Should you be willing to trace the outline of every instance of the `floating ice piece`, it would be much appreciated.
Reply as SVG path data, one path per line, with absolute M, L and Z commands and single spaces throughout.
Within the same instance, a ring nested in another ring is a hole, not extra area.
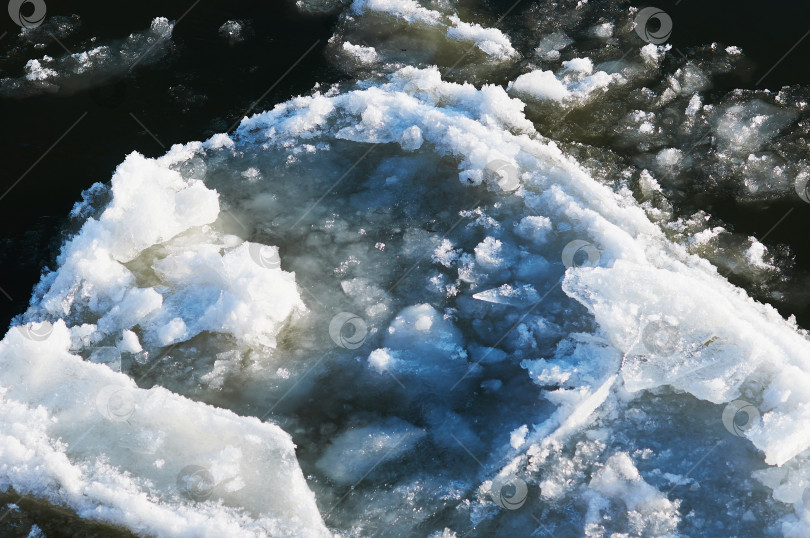
M 717 118 L 715 131 L 723 148 L 736 153 L 747 154 L 758 149 L 794 120 L 795 112 L 772 105 L 760 100 L 754 100 L 750 102 L 739 104 L 733 104 L 725 108 Z
M 422 131 L 418 126 L 414 125 L 403 131 L 403 133 L 400 139 L 400 144 L 403 150 L 408 151 L 415 151 L 421 148 L 423 141 Z
M 70 93 L 105 84 L 114 79 L 125 76 L 130 69 L 137 65 L 147 65 L 160 59 L 166 55 L 170 46 L 174 23 L 163 17 L 157 17 L 152 21 L 149 29 L 141 33 L 133 33 L 127 39 L 114 41 L 88 50 L 55 58 L 46 55 L 39 59 L 30 59 L 25 66 L 25 75 L 21 77 L 0 79 L 0 95 L 24 97 L 46 92 L 54 92 L 61 91 Z
M 677 502 L 670 501 L 665 494 L 646 482 L 627 453 L 620 452 L 610 456 L 605 464 L 590 480 L 589 489 L 598 495 L 590 497 L 588 513 L 585 518 L 595 527 L 605 523 L 601 513 L 607 499 L 624 504 L 634 532 L 656 536 L 675 535 L 680 521 L 680 515 Z
M 485 28 L 477 24 L 471 24 L 463 22 L 458 16 L 454 15 L 450 17 L 453 26 L 448 29 L 447 33 L 447 37 L 458 41 L 464 41 L 472 43 L 489 56 L 499 60 L 505 60 L 518 56 L 517 52 L 513 47 L 508 37 L 498 29 L 492 28 Z
M 455 328 L 450 320 L 446 319 L 430 305 L 423 304 L 405 308 L 397 315 L 388 328 L 383 344 L 388 348 L 405 350 L 417 357 L 421 357 L 419 363 L 427 364 L 434 361 L 452 361 L 463 354 L 460 345 L 463 341 L 459 330 Z
M 378 61 L 379 57 L 374 47 L 369 47 L 360 45 L 356 45 L 347 41 L 343 43 L 342 49 L 363 64 L 372 64 Z
M 424 431 L 396 417 L 392 417 L 363 427 L 349 429 L 336 437 L 316 464 L 330 479 L 341 485 L 353 485 L 363 479 L 378 466 L 399 458 L 413 449 L 425 435 Z
M 425 387 L 446 388 L 454 384 L 463 374 L 467 366 L 466 352 L 461 345 L 463 341 L 459 330 L 430 305 L 424 304 L 406 308 L 399 313 L 391 323 L 383 341 L 384 348 L 375 350 L 369 356 L 369 366 L 379 373 L 390 372 L 397 379 L 401 376 L 418 376 L 416 382 Z
M 450 10 L 451 6 L 431 3 L 431 7 L 439 7 L 439 11 L 425 7 L 415 0 L 354 0 L 349 11 L 353 16 L 372 14 L 390 19 L 395 19 L 398 24 L 406 23 L 412 27 L 430 31 L 444 31 L 447 42 L 461 42 L 473 49 L 477 49 L 485 54 L 494 62 L 502 62 L 517 59 L 519 55 L 512 45 L 510 38 L 500 30 L 462 21 L 458 15 Z M 341 48 L 349 52 L 358 53 L 358 57 L 368 56 L 366 52 L 358 50 L 356 45 L 352 45 L 345 40 Z M 381 49 L 374 52 L 374 61 L 382 58 L 390 61 L 390 57 L 395 51 Z M 359 25 L 360 34 L 352 34 L 352 39 L 363 35 L 364 27 L 361 21 Z M 356 26 L 351 25 L 350 32 L 359 30 Z M 376 28 L 380 23 L 378 19 L 373 23 Z M 338 32 L 337 38 L 342 37 L 343 32 Z
M 441 13 L 422 7 L 414 0 L 354 0 L 351 7 L 351 11 L 358 14 L 368 12 L 375 12 L 382 13 L 394 16 L 410 23 L 419 23 L 431 25 L 439 24 L 442 17 Z
M 277 335 L 290 316 L 306 311 L 299 295 L 293 274 L 283 271 L 280 267 L 267 265 L 267 260 L 258 259 L 251 252 L 252 243 L 244 243 L 220 255 L 218 247 L 202 245 L 193 250 L 169 256 L 153 263 L 154 270 L 174 292 L 165 299 L 161 309 L 153 312 L 143 323 L 148 339 L 158 345 L 165 346 L 187 339 L 204 331 L 227 333 L 253 346 L 275 347 Z M 159 335 L 160 328 L 168 326 L 175 319 L 182 320 L 184 329 L 173 335 Z
M 345 6 L 346 2 L 345 0 L 296 0 L 296 6 L 304 12 L 316 14 L 324 14 L 331 13 L 340 9 Z
M 749 238 L 751 245 L 746 251 L 745 254 L 748 261 L 752 266 L 762 269 L 777 269 L 774 265 L 764 260 L 764 258 L 768 251 L 767 247 L 753 237 Z
M 99 337 L 140 326 L 145 343 L 154 346 L 168 346 L 191 338 L 205 331 L 227 333 L 255 347 L 275 347 L 277 334 L 289 317 L 305 310 L 297 290 L 294 275 L 281 269 L 277 248 L 251 243 L 225 248 L 221 238 L 212 232 L 182 238 L 178 236 L 216 220 L 219 214 L 218 194 L 197 179 L 187 178 L 167 166 L 171 159 L 153 160 L 133 152 L 118 168 L 112 180 L 112 200 L 98 219 L 89 219 L 77 235 L 64 246 L 59 258 L 60 269 L 42 282 L 48 285 L 38 306 L 53 316 L 76 315 L 85 310 L 103 315 L 98 322 Z M 148 256 L 129 268 L 124 264 L 142 256 L 144 252 L 158 244 L 164 244 L 163 257 Z M 141 288 L 135 286 L 135 281 L 154 277 L 159 276 L 160 286 Z M 177 155 L 187 151 L 178 145 Z
M 46 498 L 75 510 L 80 516 L 125 526 L 144 534 L 167 536 L 329 536 L 298 464 L 291 438 L 277 426 L 188 400 L 158 387 L 149 390 L 139 389 L 129 377 L 113 371 L 106 365 L 87 362 L 69 352 L 70 332 L 60 319 L 47 339 L 38 341 L 26 337 L 20 329 L 11 329 L 0 343 L 0 452 L 3 464 L 0 468 L 0 488 Z M 190 482 L 181 480 L 191 465 L 197 472 Z
M 519 94 L 527 95 L 538 100 L 543 100 L 562 101 L 571 95 L 569 89 L 550 71 L 536 70 L 529 73 L 521 75 L 511 84 L 510 89 Z
M 220 36 L 228 40 L 231 45 L 245 40 L 244 28 L 244 24 L 240 21 L 232 20 L 228 20 L 219 27 L 218 32 Z
M 563 68 L 556 76 L 551 71 L 535 70 L 517 77 L 508 87 L 510 92 L 522 98 L 536 101 L 575 102 L 585 102 L 595 93 L 606 88 L 614 83 L 625 83 L 624 77 L 618 73 L 610 74 L 603 71 L 593 72 L 593 62 L 587 58 L 576 58 L 563 63 Z
M 505 284 L 497 288 L 491 289 L 473 294 L 473 298 L 491 303 L 515 306 L 530 306 L 539 300 L 539 295 L 532 285 L 527 284 L 517 285 Z
M 142 351 L 142 347 L 136 334 L 129 330 L 125 330 L 122 334 L 122 338 L 120 343 L 118 346 L 120 351 L 126 353 L 139 353 Z
M 806 407 L 797 400 L 810 380 L 806 350 L 808 343 L 772 307 L 759 304 L 746 296 L 733 292 L 734 287 L 708 272 L 691 270 L 679 265 L 668 271 L 643 268 L 621 260 L 609 270 L 598 270 L 567 275 L 563 287 L 576 295 L 591 308 L 603 329 L 609 334 L 619 349 L 629 350 L 636 335 L 628 332 L 639 312 L 664 312 L 677 317 L 686 355 L 652 356 L 647 361 L 646 372 L 655 367 L 659 374 L 648 373 L 643 388 L 668 385 L 714 403 L 726 403 L 738 398 L 745 382 L 755 382 L 765 386 L 764 395 L 786 395 L 768 402 L 762 425 L 747 430 L 745 434 L 765 455 L 765 461 L 770 464 L 781 465 L 810 447 L 810 438 L 800 433 L 800 424 L 807 419 Z M 645 291 L 653 288 L 659 290 L 653 297 Z

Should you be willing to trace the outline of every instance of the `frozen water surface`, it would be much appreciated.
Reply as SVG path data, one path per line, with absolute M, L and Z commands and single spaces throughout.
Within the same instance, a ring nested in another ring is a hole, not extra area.
M 806 332 L 725 279 L 733 271 L 777 294 L 766 279 L 789 265 L 760 242 L 713 225 L 707 214 L 675 218 L 671 204 L 695 169 L 709 185 L 730 184 L 750 198 L 795 196 L 808 162 L 782 156 L 799 143 L 804 104 L 799 95 L 737 92 L 704 105 L 711 76 L 733 69 L 740 50 L 710 46 L 667 64 L 670 48 L 639 43 L 626 5 L 605 10 L 613 20 L 588 21 L 588 7 L 529 9 L 532 29 L 500 29 L 451 2 L 357 0 L 346 4 L 330 49 L 338 66 L 361 79 L 298 97 L 245 119 L 234 133 L 174 147 L 157 160 L 130 154 L 107 184 L 91 188 L 72 212 L 81 228 L 63 245 L 56 269 L 44 275 L 26 312 L 0 343 L 0 484 L 72 508 L 80 515 L 156 535 L 425 536 L 503 535 L 606 536 L 806 536 L 810 531 L 810 434 L 810 347 Z M 298 2 L 313 13 L 341 8 L 340 2 Z M 623 156 L 587 143 L 598 136 L 625 150 Z M 698 151 L 708 129 L 715 152 Z M 622 57 L 620 44 L 635 47 Z

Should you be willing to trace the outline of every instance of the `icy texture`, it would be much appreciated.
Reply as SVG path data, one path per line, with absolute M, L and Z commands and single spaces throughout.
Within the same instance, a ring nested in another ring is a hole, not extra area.
M 395 459 L 412 449 L 417 442 L 424 436 L 424 432 L 399 419 L 394 418 L 364 427 L 351 429 L 338 435 L 327 449 L 317 465 L 330 479 L 341 485 L 352 485 L 364 479 L 378 465 Z
M 349 42 L 343 42 L 343 49 L 357 59 L 360 63 L 367 64 L 374 64 L 379 58 L 374 47 L 365 47 L 361 45 L 355 45 Z
M 393 72 L 405 65 L 424 67 L 433 65 L 441 67 L 445 76 L 456 77 L 453 73 L 478 78 L 484 74 L 497 72 L 519 60 L 520 56 L 508 34 L 494 26 L 496 20 L 469 20 L 470 12 L 461 10 L 454 2 L 419 0 L 354 0 L 351 5 L 341 16 L 338 29 L 330 41 L 330 47 L 341 68 L 352 75 L 366 76 L 371 72 Z M 368 49 L 368 43 L 373 43 L 374 56 Z M 310 4 L 302 0 L 299 4 Z
M 454 40 L 471 43 L 489 56 L 501 60 L 507 60 L 517 55 L 508 37 L 499 30 L 492 28 L 483 28 L 481 25 L 465 23 L 456 16 L 451 16 L 452 27 L 448 28 L 447 37 Z
M 168 166 L 176 159 L 186 157 L 189 150 L 179 149 L 158 161 L 146 159 L 138 154 L 131 154 L 116 170 L 111 187 L 112 201 L 97 220 L 90 218 L 78 234 L 66 244 L 59 258 L 61 270 L 44 278 L 42 285 L 47 287 L 40 302 L 41 308 L 53 317 L 80 315 L 85 322 L 90 315 L 98 329 L 89 336 L 93 342 L 139 325 L 144 341 L 164 346 L 187 340 L 204 331 L 227 333 L 248 344 L 274 347 L 276 334 L 290 316 L 304 308 L 297 291 L 293 276 L 272 263 L 277 254 L 272 248 L 221 235 L 200 226 L 212 223 L 219 215 L 218 195 L 195 179 L 186 179 Z M 133 286 L 139 281 L 153 280 L 152 286 Z M 269 261 L 262 266 L 263 257 L 269 255 Z M 152 248 L 163 243 L 159 251 Z
M 490 391 L 499 385 L 488 383 L 498 353 L 487 349 L 506 349 L 511 361 L 520 360 L 556 410 L 534 424 L 513 454 L 491 455 L 484 468 L 506 465 L 502 473 L 517 473 L 544 489 L 541 477 L 570 456 L 566 447 L 595 424 L 614 432 L 624 429 L 624 408 L 634 395 L 671 388 L 720 405 L 745 397 L 759 409 L 763 420 L 743 432 L 764 455 L 765 464 L 782 464 L 804 452 L 809 444 L 799 425 L 805 418 L 798 400 L 776 396 L 801 394 L 809 342 L 771 308 L 757 304 L 725 281 L 712 266 L 666 238 L 628 193 L 616 193 L 592 180 L 581 166 L 535 134 L 522 113 L 523 106 L 496 87 L 475 88 L 441 82 L 437 71 L 406 68 L 393 75 L 391 84 L 331 97 L 309 96 L 244 121 L 238 133 L 253 143 L 296 145 L 291 138 L 302 134 L 376 144 L 401 141 L 405 131 L 417 126 L 423 140 L 420 152 L 433 151 L 456 158 L 461 183 L 501 190 L 487 171 L 487 164 L 500 158 L 518 166 L 521 187 L 516 194 L 523 204 L 506 212 L 484 205 L 479 213 L 455 210 L 474 219 L 466 229 L 479 231 L 473 236 L 429 239 L 426 246 L 441 273 L 423 277 L 440 285 L 448 319 L 469 329 L 456 335 L 451 327 L 432 334 L 439 315 L 434 306 L 414 305 L 397 314 L 366 361 L 371 373 L 396 390 L 417 385 L 440 403 L 458 390 L 468 391 L 465 376 L 481 381 Z M 641 478 L 624 455 L 614 455 L 598 441 L 584 461 L 597 474 L 588 487 L 602 497 L 593 497 L 591 511 L 609 506 L 627 526 L 615 530 L 668 534 L 689 524 L 673 500 Z M 592 318 L 598 328 L 592 336 L 560 329 L 564 307 L 558 298 L 538 301 L 562 274 L 561 254 L 567 242 L 581 238 L 598 247 L 598 267 L 568 268 L 562 290 L 583 305 L 581 331 Z M 488 428 L 470 429 L 469 418 L 449 410 L 425 414 L 434 444 L 447 447 L 475 447 L 494 432 Z M 402 161 L 395 151 L 389 156 L 378 146 L 367 181 L 384 186 L 373 203 L 387 204 L 386 190 L 401 188 L 402 182 L 384 160 Z M 675 325 L 678 337 L 670 354 L 642 341 L 647 327 L 665 327 L 661 319 Z M 472 522 L 496 516 L 483 487 L 480 508 L 471 509 Z M 571 60 L 562 71 L 587 76 L 594 72 L 590 61 Z M 519 317 L 477 307 L 470 299 L 525 313 Z M 360 264 L 345 266 L 354 278 L 376 278 Z M 569 483 L 556 497 L 574 503 L 578 488 Z M 582 526 L 594 533 L 600 517 L 583 513 Z M 665 151 L 659 160 L 671 167 L 679 163 L 679 154 Z M 713 417 L 717 435 L 724 435 L 720 406 Z M 459 376 L 453 364 L 466 359 L 470 371 Z M 400 249 L 409 252 L 411 240 L 406 232 Z M 366 306 L 368 320 L 376 319 L 379 311 Z M 645 406 L 648 416 L 662 412 Z M 748 254 L 752 266 L 763 265 Z M 780 374 L 787 367 L 797 376 Z M 417 175 L 406 186 L 414 190 Z M 604 439 L 606 432 L 588 434 Z M 515 397 L 511 390 L 499 398 Z
M 675 217 L 672 204 L 700 168 L 713 186 L 728 182 L 751 198 L 786 196 L 807 164 L 787 161 L 778 150 L 801 146 L 801 97 L 795 93 L 735 92 L 708 103 L 712 75 L 733 70 L 740 51 L 710 45 L 679 61 L 666 46 L 644 45 L 632 36 L 633 9 L 542 2 L 525 9 L 522 41 L 451 2 L 356 0 L 343 13 L 329 49 L 342 69 L 369 79 L 298 97 L 244 120 L 235 133 L 177 147 L 155 161 L 133 153 L 119 168 L 110 186 L 90 189 L 72 213 L 84 225 L 63 247 L 57 270 L 44 276 L 26 314 L 1 342 L 3 411 L 23 417 L 4 430 L 13 458 L 33 443 L 60 456 L 70 472 L 0 468 L 4 483 L 137 531 L 162 528 L 179 517 L 270 535 L 324 532 L 324 527 L 348 535 L 517 535 L 598 536 L 807 535 L 810 530 L 810 435 L 810 344 L 807 333 L 724 278 L 732 272 L 752 282 L 780 272 L 785 260 L 760 241 L 729 232 L 704 213 Z M 103 475 L 124 485 L 111 493 L 73 494 L 70 488 Z M 87 406 L 103 402 L 98 434 L 79 452 L 78 425 L 92 425 Z M 185 483 L 193 497 L 221 495 L 224 504 L 169 505 L 167 501 Z M 151 510 L 129 515 L 130 498 L 149 489 Z M 177 449 L 161 459 L 136 455 L 163 443 Z M 585 35 L 601 44 L 584 54 L 571 36 Z M 115 383 L 132 389 L 133 415 L 126 398 L 103 387 Z M 304 483 L 289 440 L 271 421 L 295 436 Z M 149 406 L 151 394 L 171 402 L 158 410 Z M 189 429 L 182 411 L 206 427 Z M 174 394 L 237 411 L 242 417 Z M 136 435 L 119 429 L 135 421 Z M 624 152 L 600 147 L 606 139 Z M 516 42 L 533 44 L 518 54 Z M 310 9 L 331 9 L 319 0 Z
M 148 390 L 138 389 L 130 378 L 70 353 L 71 336 L 64 322 L 58 321 L 46 340 L 31 340 L 20 328 L 11 329 L 0 344 L 0 427 L 1 489 L 13 486 L 18 493 L 36 495 L 74 509 L 81 516 L 124 525 L 138 533 L 165 536 L 253 536 L 257 533 L 278 536 L 327 536 L 313 497 L 299 468 L 291 439 L 279 427 L 187 400 L 158 387 Z M 183 487 L 182 478 L 192 464 L 205 480 L 198 486 Z
M 68 254 L 94 228 L 125 212 L 132 193 L 117 186 L 131 166 L 144 167 L 154 183 L 143 185 L 167 200 L 190 197 L 196 206 L 213 208 L 154 228 L 141 224 L 140 232 L 110 246 L 110 264 L 151 265 L 152 275 L 172 290 L 158 307 L 170 313 L 139 324 L 142 340 L 152 349 L 191 338 L 199 312 L 178 283 L 208 289 L 207 270 L 194 264 L 198 258 L 217 267 L 242 251 L 240 267 L 248 267 L 248 245 L 211 247 L 225 221 L 205 225 L 217 215 L 213 187 L 229 202 L 234 220 L 284 238 L 280 260 L 296 268 L 296 276 L 320 304 L 309 323 L 323 330 L 333 312 L 358 312 L 369 328 L 356 352 L 354 335 L 335 339 L 348 358 L 360 356 L 365 372 L 337 359 L 347 371 L 328 381 L 326 370 L 312 378 L 296 363 L 307 356 L 320 371 L 320 353 L 333 354 L 322 340 L 295 339 L 311 352 L 277 350 L 276 359 L 289 356 L 278 378 L 321 379 L 295 400 L 324 383 L 344 386 L 333 397 L 363 399 L 355 390 L 367 391 L 371 410 L 376 386 L 386 387 L 391 404 L 428 398 L 433 404 L 416 415 L 433 445 L 452 452 L 488 454 L 481 467 L 455 464 L 443 471 L 473 490 L 484 484 L 467 510 L 471 522 L 497 517 L 488 478 L 516 473 L 558 500 L 575 499 L 579 487 L 595 491 L 590 511 L 615 498 L 610 510 L 640 532 L 668 532 L 685 523 L 676 505 L 639 478 L 625 459 L 597 442 L 584 462 L 597 478 L 559 489 L 546 476 L 569 455 L 568 443 L 588 435 L 589 428 L 623 431 L 622 411 L 631 395 L 670 387 L 720 405 L 746 396 L 762 409 L 762 425 L 744 431 L 770 464 L 785 464 L 809 447 L 797 424 L 805 420 L 798 396 L 780 399 L 779 394 L 800 395 L 809 343 L 770 308 L 757 304 L 722 279 L 711 265 L 669 241 L 627 192 L 618 194 L 594 181 L 578 163 L 538 136 L 522 112 L 524 105 L 498 87 L 475 88 L 441 81 L 437 70 L 405 68 L 383 86 L 337 94 L 302 97 L 243 121 L 232 141 L 220 136 L 202 145 L 179 146 L 159 162 L 131 156 L 112 181 L 115 195 L 96 225 L 92 219 L 64 250 Z M 335 486 L 354 485 L 373 469 L 361 495 L 327 510 L 329 523 L 338 527 L 365 528 L 358 503 L 373 493 L 374 477 L 390 477 L 403 488 L 424 488 L 409 442 L 396 443 L 408 429 L 391 422 L 314 437 L 305 457 Z M 415 193 L 414 204 L 443 199 L 448 230 L 458 214 L 469 223 L 445 239 L 420 229 L 382 233 L 390 224 L 384 208 Z M 59 285 L 61 275 L 76 274 L 65 262 L 38 306 L 56 315 L 50 304 L 100 312 L 116 308 L 101 290 L 146 294 L 150 288 L 135 287 L 122 266 L 120 278 L 94 284 L 100 293 L 82 294 Z M 511 420 L 499 426 L 488 413 L 509 408 L 521 374 L 507 370 L 519 363 L 541 388 L 549 407 L 540 413 L 518 405 Z M 643 347 L 644 328 L 659 319 L 676 325 L 678 338 L 669 354 Z M 520 186 L 514 195 L 503 191 L 486 166 L 499 159 L 518 166 Z M 208 377 L 198 378 L 214 390 L 239 372 L 238 361 L 221 352 Z M 371 148 L 375 149 L 338 190 L 340 203 L 322 206 L 317 198 Z M 456 407 L 459 398 L 483 386 L 495 401 L 472 414 Z M 197 324 L 199 330 L 227 332 L 248 349 L 267 344 L 222 322 L 221 328 Z M 563 257 L 565 244 L 581 239 L 594 246 L 585 263 Z M 228 183 L 225 178 L 253 166 L 274 181 Z M 277 267 L 262 268 L 279 280 L 267 297 L 295 311 L 295 300 L 280 300 L 284 272 Z M 456 180 L 417 173 L 427 161 L 443 170 L 455 169 Z M 438 511 L 440 498 L 427 490 L 413 502 Z M 198 175 L 198 158 L 205 157 L 205 186 L 174 171 Z M 416 149 L 399 145 L 416 126 L 423 142 Z M 489 201 L 476 205 L 460 195 L 472 188 Z M 155 258 L 142 254 L 154 242 L 164 241 L 163 254 Z M 423 257 L 433 257 L 436 269 L 411 267 Z M 291 408 L 305 404 L 283 399 L 283 381 L 272 391 Z M 580 525 L 589 528 L 599 520 L 585 510 Z M 424 194 L 435 187 L 460 194 L 432 197 Z M 533 423 L 519 441 L 510 437 L 517 427 Z M 184 346 L 178 356 L 195 361 L 195 350 Z M 564 293 L 588 308 L 579 310 L 557 287 L 561 277 Z M 250 327 L 251 315 L 229 317 Z M 282 194 L 286 199 L 287 212 L 276 211 Z M 273 313 L 247 310 L 265 321 Z M 301 176 L 318 183 L 300 189 Z M 487 449 L 503 443 L 514 446 L 506 451 Z M 338 278 L 324 278 L 323 264 Z M 444 283 L 437 294 L 427 282 Z M 187 225 L 199 230 L 177 235 Z M 508 391 L 492 380 L 513 384 Z M 405 459 L 397 473 L 392 461 Z M 83 306 L 82 296 L 98 298 Z
M 298 8 L 299 9 L 307 13 L 319 14 L 332 13 L 342 8 L 343 6 L 348 4 L 352 0 L 296 0 L 295 3 Z
M 246 37 L 245 25 L 242 21 L 228 20 L 219 27 L 218 32 L 221 37 L 228 40 L 231 45 L 244 41 Z
M 563 62 L 563 70 L 556 76 L 548 71 L 535 71 L 519 76 L 510 87 L 515 94 L 529 99 L 558 101 L 575 100 L 582 102 L 589 98 L 591 94 L 607 88 L 610 84 L 623 82 L 623 77 L 619 74 L 610 75 L 602 71 L 594 73 L 593 63 L 588 58 L 577 58 Z
M 170 49 L 174 22 L 162 17 L 158 17 L 153 20 L 149 29 L 141 33 L 134 33 L 125 39 L 98 46 L 86 51 L 66 55 L 60 58 L 45 57 L 29 60 L 25 66 L 25 74 L 21 77 L 0 79 L 0 96 L 25 97 L 46 92 L 56 92 L 71 93 L 107 83 L 111 80 L 123 77 L 131 69 L 158 61 L 166 55 Z
M 431 25 L 438 24 L 441 17 L 440 13 L 423 7 L 415 0 L 354 0 L 352 4 L 351 11 L 358 14 L 368 12 L 386 14 L 404 20 L 409 23 L 421 23 Z

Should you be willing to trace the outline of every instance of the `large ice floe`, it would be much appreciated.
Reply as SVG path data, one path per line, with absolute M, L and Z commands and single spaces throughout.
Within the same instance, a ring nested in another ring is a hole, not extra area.
M 806 332 L 725 279 L 733 268 L 755 280 L 780 264 L 762 243 L 729 233 L 701 213 L 677 218 L 668 197 L 677 198 L 678 174 L 699 159 L 709 168 L 725 162 L 732 175 L 781 157 L 768 149 L 802 112 L 767 95 L 730 95 L 719 105 L 702 104 L 710 73 L 727 70 L 737 51 L 708 48 L 667 75 L 661 66 L 669 48 L 633 42 L 632 10 L 616 8 L 602 18 L 584 16 L 586 3 L 526 13 L 539 33 L 523 59 L 505 33 L 455 11 L 451 2 L 356 0 L 342 15 L 332 48 L 344 70 L 370 78 L 314 91 L 243 120 L 236 132 L 174 147 L 157 160 L 131 153 L 108 183 L 89 188 L 72 212 L 78 226 L 36 288 L 29 308 L 0 343 L 0 485 L 148 536 L 488 536 L 806 536 L 810 531 L 810 343 Z M 563 118 L 596 111 L 589 126 L 617 146 L 640 146 L 625 159 L 577 139 L 588 126 L 560 130 Z M 707 126 L 715 132 L 717 152 L 707 157 L 682 148 Z M 806 171 L 785 168 L 785 185 L 771 185 L 772 192 L 792 193 Z M 505 85 L 465 83 L 505 70 L 512 72 Z M 566 33 L 603 44 L 589 58 Z M 457 62 L 457 43 L 466 43 L 473 58 Z M 616 34 L 636 45 L 622 58 Z M 421 50 L 400 57 L 403 39 Z M 660 111 L 685 117 L 683 122 L 662 121 Z M 311 10 L 338 9 L 321 0 Z M 723 258 L 711 250 L 724 239 Z M 542 25 L 551 12 L 558 26 Z

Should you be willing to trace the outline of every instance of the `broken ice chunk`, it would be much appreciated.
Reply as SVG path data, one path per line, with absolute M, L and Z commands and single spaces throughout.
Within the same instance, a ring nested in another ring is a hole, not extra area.
M 529 306 L 535 303 L 539 300 L 539 295 L 532 285 L 527 284 L 519 285 L 504 284 L 497 288 L 491 289 L 474 294 L 472 298 L 496 304 L 503 304 L 513 306 Z
M 337 436 L 315 465 L 331 479 L 340 485 L 354 485 L 368 475 L 375 467 L 400 457 L 410 451 L 425 436 L 425 432 L 398 418 L 392 417 L 367 426 L 349 429 Z

